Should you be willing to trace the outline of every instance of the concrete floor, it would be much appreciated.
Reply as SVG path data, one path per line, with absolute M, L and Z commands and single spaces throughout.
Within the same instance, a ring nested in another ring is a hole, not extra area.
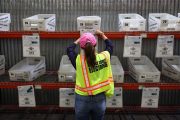
M 24 113 L 26 114 L 18 113 L 0 113 L 0 120 L 74 120 L 74 114 L 38 114 Z M 107 114 L 106 116 L 105 114 L 105 119 L 103 120 L 180 120 L 180 115 L 170 115 L 164 114 L 154 115 L 150 114 L 146 115 L 138 114 L 122 114 L 124 115 L 116 114 Z

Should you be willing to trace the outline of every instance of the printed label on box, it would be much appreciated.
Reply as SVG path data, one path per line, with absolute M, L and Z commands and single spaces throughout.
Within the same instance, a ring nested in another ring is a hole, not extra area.
M 100 22 L 96 21 L 88 21 L 90 22 L 87 21 L 85 22 L 80 23 L 79 29 L 80 31 L 81 36 L 83 33 L 91 32 L 89 33 L 95 34 L 95 31 L 98 29 L 100 29 Z
M 123 57 L 140 57 L 141 56 L 141 52 L 142 40 L 142 36 L 125 36 L 124 46 L 124 50 Z
M 75 95 L 74 88 L 60 88 L 59 91 L 60 95 L 59 93 L 59 106 L 62 107 L 74 107 L 75 103 Z
M 158 38 L 157 42 L 156 57 L 169 57 L 173 56 L 173 52 L 174 42 L 174 36 L 172 35 L 159 35 Z
M 106 102 L 106 106 L 112 108 L 119 108 L 123 106 L 122 95 L 122 87 L 116 87 L 114 90 L 114 96 L 110 97 L 112 98 L 107 98 Z
M 40 43 L 39 36 L 37 35 L 32 36 L 28 35 L 23 35 L 22 39 L 23 37 L 23 56 L 26 57 L 40 57 L 41 56 L 40 53 Z
M 159 93 L 160 89 L 158 87 L 144 88 L 146 87 L 142 88 L 142 96 L 141 107 L 150 108 L 157 108 L 158 107 L 159 97 Z
M 35 107 L 36 105 L 35 96 L 34 92 L 34 88 L 33 85 L 27 85 L 25 86 L 18 86 L 18 90 L 19 104 L 20 107 Z

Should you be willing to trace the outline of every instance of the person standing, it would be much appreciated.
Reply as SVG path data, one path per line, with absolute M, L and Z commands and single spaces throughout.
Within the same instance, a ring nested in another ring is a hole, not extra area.
M 75 97 L 75 116 L 76 120 L 89 120 L 89 116 L 90 117 L 94 120 L 103 120 L 106 108 L 106 97 L 111 97 L 114 93 L 114 84 L 112 75 L 112 71 L 110 63 L 110 58 L 113 52 L 113 48 L 112 43 L 101 30 L 97 30 L 95 34 L 99 37 L 103 39 L 106 45 L 105 50 L 100 53 L 97 53 L 95 49 L 96 43 L 97 43 L 96 39 L 94 35 L 90 33 L 86 33 L 82 34 L 80 38 L 75 41 L 72 45 L 67 48 L 67 54 L 72 64 L 76 70 L 76 74 Z M 82 51 L 79 55 L 75 50 L 75 49 L 78 43 L 79 44 L 82 50 L 80 51 Z

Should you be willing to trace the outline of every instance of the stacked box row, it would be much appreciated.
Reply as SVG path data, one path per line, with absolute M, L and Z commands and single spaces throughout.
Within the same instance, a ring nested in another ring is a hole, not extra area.
M 139 14 L 132 13 L 130 14 L 118 14 L 118 20 L 119 22 L 117 23 L 119 31 L 146 31 L 146 29 L 149 31 L 180 31 L 180 18 L 180 14 L 178 14 L 179 17 L 177 17 L 167 13 L 151 13 L 149 14 L 148 23 L 148 30 L 147 28 L 146 19 L 139 15 Z M 23 19 L 23 29 L 26 31 L 55 31 L 56 29 L 56 15 L 54 14 L 39 14 L 26 18 Z M 10 29 L 11 18 L 9 13 L 0 13 L 0 31 L 9 31 Z M 91 26 L 91 24 L 86 24 L 80 23 L 82 24 L 77 24 L 77 27 L 80 28 L 87 28 Z M 97 20 L 97 24 L 95 21 L 94 26 L 95 27 L 99 24 Z M 83 18 L 79 17 L 78 16 L 77 20 L 83 20 Z M 93 20 L 93 16 L 89 17 Z M 88 31 L 84 31 L 82 32 L 86 32 Z

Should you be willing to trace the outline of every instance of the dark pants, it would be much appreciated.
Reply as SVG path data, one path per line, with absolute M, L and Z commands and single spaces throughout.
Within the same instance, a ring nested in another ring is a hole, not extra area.
M 75 99 L 75 112 L 76 120 L 89 120 L 90 115 L 91 116 L 92 120 L 103 120 L 104 118 L 104 116 L 106 108 L 106 97 L 104 93 L 100 93 L 100 94 L 92 96 L 83 96 L 76 94 Z

